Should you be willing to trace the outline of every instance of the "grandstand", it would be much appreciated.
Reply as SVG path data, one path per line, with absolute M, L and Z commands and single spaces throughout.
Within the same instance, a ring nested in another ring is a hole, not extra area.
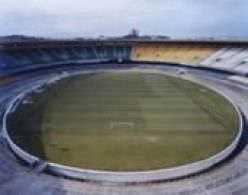
M 135 45 L 132 51 L 132 59 L 142 61 L 156 61 L 169 62 L 176 63 L 193 64 L 197 64 L 217 50 L 214 46 L 204 45 L 199 44 L 195 45 L 191 45 L 185 44 L 186 45 L 174 44 L 138 44 L 139 45 Z
M 77 45 L 73 46 L 66 46 L 61 47 L 55 43 L 52 47 L 46 47 L 46 45 L 42 46 L 36 45 L 35 48 L 22 48 L 16 49 L 13 47 L 10 49 L 6 49 L 0 50 L 0 62 L 1 72 L 5 74 L 11 74 L 15 72 L 24 71 L 31 69 L 38 68 L 43 68 L 47 66 L 55 66 L 60 64 L 73 63 L 97 63 L 109 61 L 117 61 L 118 59 L 125 60 L 125 61 L 129 60 L 131 50 L 130 46 L 120 45 L 105 45 L 93 46 L 88 44 L 82 47 Z M 32 43 L 30 46 L 32 47 Z
M 223 44 L 215 43 L 208 43 L 204 42 L 202 43 L 181 43 L 183 44 L 173 43 L 145 44 L 143 43 L 137 44 L 132 48 L 132 52 L 131 57 L 134 61 L 143 61 L 150 62 L 154 61 L 171 63 L 188 65 L 193 66 L 197 66 L 208 67 L 223 70 L 231 71 L 243 74 L 247 73 L 247 69 L 246 67 L 248 59 L 247 46 L 245 45 L 240 45 L 236 43 L 238 45 L 232 45 L 226 46 L 227 43 Z
M 124 40 L 122 41 L 102 41 L 94 42 L 90 41 L 78 42 L 74 42 L 70 41 L 66 42 L 48 42 L 41 43 L 37 42 L 23 43 L 19 42 L 15 43 L 3 43 L 0 52 L 0 62 L 1 72 L 9 74 L 36 68 L 43 68 L 49 66 L 55 66 L 68 63 L 97 63 L 122 60 L 120 61 L 151 62 L 157 62 L 179 64 L 194 66 L 215 68 L 221 70 L 231 71 L 242 74 L 248 73 L 248 43 L 236 41 L 231 42 L 223 41 L 176 41 L 178 40 L 172 41 L 170 40 L 161 42 L 139 41 L 132 41 Z

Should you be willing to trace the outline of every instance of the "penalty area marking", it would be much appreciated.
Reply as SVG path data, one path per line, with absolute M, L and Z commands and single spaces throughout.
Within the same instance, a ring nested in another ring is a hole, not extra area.
M 120 130 L 130 130 L 134 129 L 134 125 L 135 126 L 133 122 L 110 122 L 110 129 L 113 130 L 113 129 Z

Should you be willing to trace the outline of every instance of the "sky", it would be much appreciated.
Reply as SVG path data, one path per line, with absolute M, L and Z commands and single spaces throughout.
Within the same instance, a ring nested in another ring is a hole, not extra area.
M 99 35 L 112 36 L 120 36 L 128 33 L 134 28 L 139 30 L 140 34 L 145 35 L 165 35 L 175 37 L 219 37 L 223 36 L 234 37 L 248 37 L 248 0 L 0 0 L 0 36 L 6 35 L 19 34 L 34 36 L 61 38 L 86 37 L 98 37 Z

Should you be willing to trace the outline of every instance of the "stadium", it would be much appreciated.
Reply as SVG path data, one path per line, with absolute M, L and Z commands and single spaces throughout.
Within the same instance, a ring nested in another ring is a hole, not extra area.
M 79 194 L 233 194 L 247 194 L 248 159 L 246 119 L 247 109 L 248 41 L 242 40 L 171 39 L 162 40 L 131 38 L 116 38 L 116 39 L 72 40 L 34 40 L 2 42 L 0 46 L 1 92 L 1 118 L 2 123 L 0 155 L 1 163 L 0 173 L 1 183 L 1 193 L 18 192 L 22 194 Z

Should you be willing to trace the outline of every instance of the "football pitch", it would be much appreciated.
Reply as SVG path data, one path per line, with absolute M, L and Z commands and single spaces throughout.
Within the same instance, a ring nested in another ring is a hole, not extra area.
M 15 113 L 10 115 L 7 124 L 11 136 L 15 143 L 28 152 L 45 160 L 71 166 L 101 170 L 127 171 L 151 170 L 172 167 L 205 159 L 221 151 L 231 143 L 238 131 L 239 119 L 235 109 L 225 98 L 213 91 L 197 84 L 177 78 L 168 76 L 153 74 L 133 72 L 120 72 L 116 73 L 103 73 L 74 76 L 60 81 L 56 84 L 45 87 L 43 93 L 32 93 L 26 99 L 33 103 L 20 104 Z

